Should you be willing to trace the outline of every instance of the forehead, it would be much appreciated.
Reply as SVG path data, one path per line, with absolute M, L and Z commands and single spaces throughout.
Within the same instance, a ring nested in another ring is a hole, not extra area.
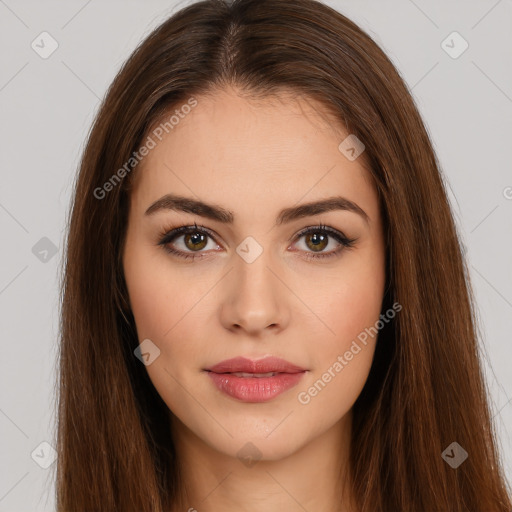
M 180 108 L 180 104 L 175 105 L 160 121 L 168 121 L 174 113 L 172 128 L 161 130 L 160 140 L 152 134 L 159 125 L 154 125 L 148 134 L 154 139 L 155 145 L 135 170 L 133 195 L 140 207 L 166 193 L 174 193 L 206 199 L 228 207 L 242 216 L 244 210 L 251 215 L 274 202 L 280 207 L 339 194 L 364 204 L 370 217 L 376 214 L 376 193 L 363 155 L 354 161 L 347 159 L 337 147 L 349 134 L 320 103 L 310 98 L 300 97 L 285 93 L 257 99 L 242 96 L 238 91 L 229 89 L 195 97 L 196 105 L 191 109 Z

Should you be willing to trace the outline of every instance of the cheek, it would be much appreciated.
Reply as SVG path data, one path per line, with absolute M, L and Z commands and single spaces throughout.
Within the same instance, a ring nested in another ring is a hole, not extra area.
M 356 284 L 347 281 L 335 291 L 331 290 L 330 299 L 322 310 L 322 318 L 329 328 L 323 336 L 317 337 L 316 348 L 311 354 L 313 358 L 312 370 L 308 380 L 297 391 L 297 401 L 304 410 L 306 420 L 312 428 L 319 432 L 326 428 L 335 420 L 341 418 L 347 414 L 360 394 L 366 382 L 372 363 L 378 332 L 374 328 L 379 320 L 382 298 L 381 283 L 378 278 L 375 282 L 359 280 Z
M 158 348 L 161 354 L 146 368 L 153 382 L 162 381 L 163 387 L 169 387 L 169 383 L 172 379 L 169 373 L 181 381 L 185 379 L 186 368 L 199 370 L 201 357 L 205 355 L 205 347 L 200 346 L 205 337 L 201 330 L 205 324 L 204 298 L 211 286 L 206 280 L 191 281 L 170 265 L 165 255 L 155 255 L 154 250 L 143 248 L 133 248 L 127 255 L 124 262 L 125 277 L 139 342 L 149 338 Z
M 351 342 L 360 335 L 364 337 L 365 330 L 375 325 L 381 313 L 385 282 L 385 270 L 381 258 L 377 254 L 367 261 L 356 259 L 339 272 L 331 274 L 330 278 L 322 281 L 323 295 L 317 295 L 318 300 L 317 311 L 328 329 L 323 329 L 324 335 L 319 338 L 323 341 L 323 352 L 319 355 L 325 364 L 325 355 L 344 352 L 349 349 Z
M 337 355 L 327 364 L 312 375 L 310 380 L 297 392 L 297 402 L 304 418 L 311 428 L 318 432 L 325 430 L 348 413 L 359 396 L 367 380 L 371 365 L 374 348 L 368 344 L 365 348 L 360 344 L 360 348 L 354 349 L 353 358 L 349 361 L 344 357 L 344 353 L 339 354 L 341 359 Z
M 332 331 L 326 338 L 332 346 L 339 350 L 347 350 L 351 342 L 378 322 L 382 306 L 382 288 L 378 282 L 360 281 L 352 283 L 344 283 L 343 287 L 331 293 L 329 302 L 324 305 L 325 321 Z
M 188 322 L 190 317 L 194 317 L 194 305 L 198 303 L 207 290 L 206 285 L 204 291 L 199 283 L 186 282 L 180 275 L 166 260 L 165 254 L 155 254 L 154 248 L 148 248 L 142 247 L 129 249 L 124 261 L 125 276 L 130 302 L 136 323 L 139 339 L 148 338 L 164 342 L 173 336 L 176 330 Z
M 164 333 L 170 328 L 173 320 L 173 316 L 172 312 L 175 311 L 175 304 L 173 304 L 171 298 L 167 292 L 164 282 L 160 279 L 156 268 L 146 268 L 139 266 L 144 270 L 127 271 L 126 276 L 127 286 L 131 305 L 137 328 L 138 335 L 140 340 L 147 338 L 154 340 L 161 338 Z
M 335 417 L 340 417 L 347 413 L 359 395 L 367 379 L 371 366 L 378 336 L 378 322 L 380 317 L 385 283 L 385 271 L 382 259 L 377 254 L 366 261 L 362 260 L 356 264 L 346 266 L 346 271 L 339 272 L 323 283 L 324 295 L 316 301 L 320 317 L 328 329 L 322 329 L 323 335 L 317 337 L 311 375 L 301 388 L 297 397 L 300 404 L 319 412 L 314 414 L 317 418 L 322 417 L 322 411 L 327 410 Z
M 200 308 L 195 307 L 205 292 L 201 292 L 200 287 L 190 285 L 190 289 L 182 288 L 187 284 L 176 271 L 172 271 L 164 256 L 155 257 L 154 251 L 133 248 L 126 256 L 124 262 L 125 277 L 132 310 L 134 316 L 139 344 L 147 338 L 158 347 L 159 355 L 146 368 L 149 377 L 158 393 L 171 410 L 186 411 L 186 394 L 183 389 L 193 389 L 194 382 L 189 382 L 191 375 L 190 370 L 200 361 L 201 351 L 195 340 L 201 339 L 197 332 L 201 323 L 198 315 Z

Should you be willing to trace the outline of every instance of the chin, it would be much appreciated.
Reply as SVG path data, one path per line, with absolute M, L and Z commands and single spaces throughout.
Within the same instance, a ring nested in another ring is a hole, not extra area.
M 224 440 L 218 444 L 213 440 L 212 448 L 230 457 L 238 459 L 250 468 L 256 461 L 275 461 L 284 459 L 297 451 L 306 442 L 306 438 L 302 444 L 298 439 L 291 439 L 287 435 L 279 436 L 272 434 L 268 438 L 259 436 L 256 432 L 255 435 L 237 436 L 234 439 Z

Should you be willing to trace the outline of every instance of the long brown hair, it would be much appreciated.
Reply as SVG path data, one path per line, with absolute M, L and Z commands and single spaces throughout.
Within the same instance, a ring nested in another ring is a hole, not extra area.
M 429 137 L 408 89 L 389 59 L 364 31 L 340 13 L 314 0 L 205 0 L 183 8 L 158 27 L 133 53 L 116 77 L 103 102 L 89 136 L 77 178 L 68 225 L 67 252 L 62 277 L 62 293 L 57 448 L 57 505 L 59 512 L 103 510 L 164 512 L 174 505 L 180 484 L 179 466 L 170 432 L 168 409 L 150 381 L 144 366 L 133 354 L 139 342 L 128 301 L 121 260 L 127 224 L 130 182 L 137 169 L 125 166 L 157 120 L 178 105 L 229 84 L 253 96 L 264 97 L 287 89 L 322 102 L 346 129 L 365 143 L 365 157 L 379 194 L 387 241 L 387 282 L 384 309 L 398 301 L 403 310 L 380 332 L 370 377 L 354 406 L 351 452 L 351 481 L 360 511 L 511 511 L 510 493 L 501 466 L 480 363 L 475 306 L 468 273 L 437 160 Z M 442 453 L 454 440 L 468 452 L 468 458 L 455 469 L 443 460 Z

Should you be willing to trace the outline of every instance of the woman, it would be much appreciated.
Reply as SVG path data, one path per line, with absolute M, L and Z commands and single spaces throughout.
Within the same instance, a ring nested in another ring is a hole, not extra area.
M 428 136 L 408 89 L 391 63 L 370 37 L 344 16 L 315 0 L 210 0 L 187 6 L 162 24 L 136 50 L 113 81 L 93 127 L 80 167 L 70 220 L 63 286 L 57 481 L 58 510 L 189 511 L 229 510 L 390 511 L 509 511 L 512 504 L 497 452 L 478 352 L 472 292 L 439 167 Z

